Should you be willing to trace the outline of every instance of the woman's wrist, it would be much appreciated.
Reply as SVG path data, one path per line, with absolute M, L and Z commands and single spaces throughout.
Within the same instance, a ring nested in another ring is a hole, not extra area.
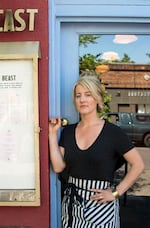
M 112 195 L 113 195 L 115 199 L 119 198 L 119 193 L 115 187 L 113 190 L 112 188 Z
M 49 131 L 48 136 L 51 137 L 56 137 L 57 139 L 57 131 Z

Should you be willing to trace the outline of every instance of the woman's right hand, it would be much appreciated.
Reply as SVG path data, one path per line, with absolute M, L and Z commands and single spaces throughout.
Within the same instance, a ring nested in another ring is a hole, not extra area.
M 61 118 L 57 117 L 58 118 L 50 118 L 49 121 L 49 134 L 57 133 L 61 126 Z
M 64 148 L 59 146 L 58 144 L 57 137 L 57 133 L 61 126 L 61 118 L 57 117 L 59 118 L 53 118 L 49 119 L 49 140 L 50 154 L 50 158 L 52 165 L 53 169 L 55 173 L 59 173 L 63 171 L 66 165 L 64 159 Z

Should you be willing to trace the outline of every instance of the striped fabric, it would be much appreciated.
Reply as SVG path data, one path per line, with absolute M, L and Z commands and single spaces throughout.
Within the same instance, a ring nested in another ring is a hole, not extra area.
M 119 211 L 119 204 L 118 200 L 114 200 L 114 201 L 103 204 L 98 203 L 90 200 L 90 195 L 95 194 L 88 190 L 94 188 L 101 189 L 105 189 L 110 188 L 110 183 L 106 181 L 85 180 L 72 177 L 69 177 L 69 183 L 65 190 L 63 199 L 62 204 L 62 228 L 119 228 L 120 226 Z

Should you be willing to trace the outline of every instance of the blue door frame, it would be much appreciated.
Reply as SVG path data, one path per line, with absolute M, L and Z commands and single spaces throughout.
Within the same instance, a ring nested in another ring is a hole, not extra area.
M 53 1 L 49 1 L 49 15 L 50 47 L 49 54 L 50 52 L 49 85 L 49 116 L 60 116 L 68 118 L 70 123 L 78 121 L 78 116 L 73 105 L 72 98 L 72 87 L 78 76 L 78 68 L 79 47 L 78 38 L 79 34 L 101 34 L 112 34 L 116 33 L 121 34 L 135 34 L 133 33 L 142 34 L 150 34 L 150 18 L 149 14 L 150 10 L 150 4 L 146 0 L 144 6 L 143 1 L 130 0 L 123 4 L 121 0 L 109 0 L 109 6 L 104 4 L 107 1 L 99 0 L 93 0 L 91 4 L 91 0 L 84 1 L 84 4 L 77 0 L 57 0 Z M 56 174 L 55 175 L 51 168 L 50 175 L 50 182 L 51 210 L 50 220 L 51 228 L 61 228 L 60 215 L 60 205 L 61 201 L 60 192 L 60 183 Z

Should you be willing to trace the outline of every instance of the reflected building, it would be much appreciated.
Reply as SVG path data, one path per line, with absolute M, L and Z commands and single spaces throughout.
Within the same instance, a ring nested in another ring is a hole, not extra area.
M 109 94 L 111 94 L 112 98 L 110 104 L 111 112 L 131 112 L 146 113 L 150 113 L 150 64 L 146 64 L 118 63 L 113 63 L 108 65 L 109 70 L 105 72 L 101 72 L 100 78 L 105 85 L 106 88 Z

